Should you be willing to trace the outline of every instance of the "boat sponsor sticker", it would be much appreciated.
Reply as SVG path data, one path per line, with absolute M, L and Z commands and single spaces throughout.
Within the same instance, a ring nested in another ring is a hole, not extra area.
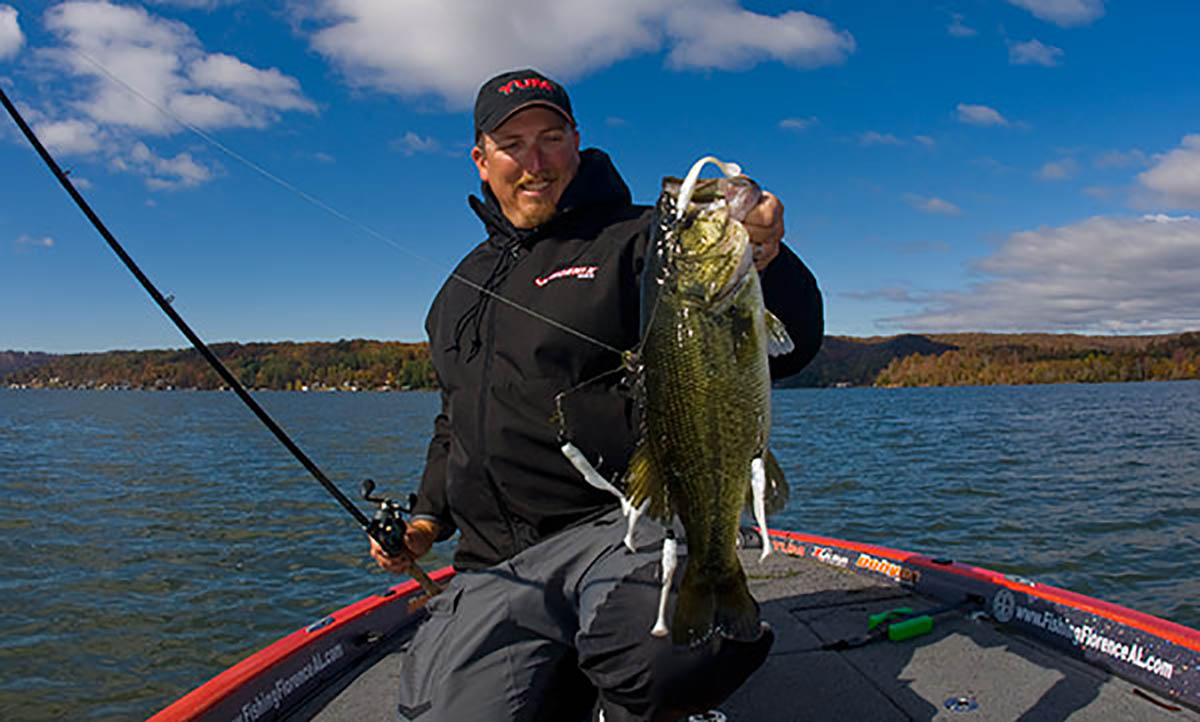
M 1166 680 L 1171 680 L 1175 674 L 1175 664 L 1154 654 L 1143 640 L 1124 640 L 1117 638 L 1129 634 L 1121 625 L 1111 622 L 1099 625 L 1076 623 L 1061 613 L 1048 609 L 1037 609 L 1017 603 L 1011 590 L 1001 589 L 993 598 L 992 606 L 994 618 L 1001 623 L 1015 621 L 1061 638 L 1071 646 L 1076 647 L 1085 652 L 1094 652 L 1119 662 L 1127 664 Z
M 1005 588 L 1001 588 L 994 596 L 992 602 L 992 613 L 994 618 L 1002 624 L 1006 624 L 1013 619 L 1015 612 L 1016 602 L 1014 594 L 1009 590 Z
M 921 575 L 919 571 L 892 561 L 872 556 L 865 553 L 860 553 L 855 563 L 855 567 L 887 576 L 895 581 L 907 584 L 916 584 L 920 579 Z
M 796 542 L 791 539 L 782 539 L 777 537 L 771 539 L 773 550 L 790 556 L 801 557 L 805 556 L 806 552 L 805 546 Z
M 823 563 L 834 567 L 878 574 L 904 584 L 915 584 L 921 579 L 921 572 L 902 564 L 863 553 L 832 546 L 821 546 L 813 544 L 807 555 Z M 790 539 L 782 538 L 772 538 L 772 544 L 774 551 L 797 557 L 807 556 L 805 546 Z
M 232 718 L 232 722 L 253 722 L 279 709 L 285 699 L 314 678 L 324 669 L 344 656 L 345 650 L 340 642 L 326 650 L 314 652 L 310 659 L 300 668 L 288 675 L 276 678 L 267 688 L 255 695 L 253 700 L 242 705 L 236 717 Z
M 831 566 L 842 568 L 848 568 L 850 563 L 849 557 L 840 554 L 832 548 L 828 547 L 814 547 L 812 551 L 812 556 L 822 562 Z

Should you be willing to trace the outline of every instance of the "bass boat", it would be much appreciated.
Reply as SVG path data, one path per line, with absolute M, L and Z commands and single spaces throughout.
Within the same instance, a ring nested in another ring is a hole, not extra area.
M 742 529 L 743 559 L 752 591 L 777 637 L 767 661 L 720 709 L 695 719 L 775 721 L 1040 720 L 1127 720 L 1200 721 L 1200 631 L 1104 601 L 1031 580 L 949 560 L 879 546 L 781 530 L 768 532 L 774 553 L 760 564 L 754 551 L 764 542 L 754 529 Z M 153 716 L 151 722 L 268 722 L 274 720 L 394 721 L 397 717 L 394 680 L 404 657 L 399 652 L 424 617 L 422 589 L 412 580 L 370 596 L 318 620 L 246 658 Z M 448 567 L 430 575 L 443 583 L 454 573 Z

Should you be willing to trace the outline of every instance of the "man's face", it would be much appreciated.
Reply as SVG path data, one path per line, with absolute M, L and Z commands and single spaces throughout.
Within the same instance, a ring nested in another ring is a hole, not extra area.
M 553 217 L 558 202 L 567 186 L 576 174 L 579 164 L 579 137 L 577 132 L 562 115 L 546 107 L 535 106 L 516 113 L 493 132 L 483 136 L 481 145 L 472 149 L 472 156 L 482 181 L 488 184 L 508 220 L 517 228 L 534 228 Z

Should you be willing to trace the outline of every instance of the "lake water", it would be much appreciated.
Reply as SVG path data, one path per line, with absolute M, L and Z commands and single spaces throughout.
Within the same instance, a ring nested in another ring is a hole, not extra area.
M 0 389 L 0 713 L 3 720 L 142 719 L 255 650 L 339 607 L 396 582 L 367 561 L 363 536 L 353 522 L 229 392 L 102 392 Z M 794 489 L 788 509 L 772 520 L 776 526 L 944 556 L 1062 586 L 1200 629 L 1200 382 L 986 388 L 793 390 L 776 392 L 772 445 Z M 256 397 L 331 478 L 351 497 L 367 476 L 398 498 L 415 487 L 438 398 L 433 394 L 262 394 Z M 430 569 L 447 563 L 451 547 L 440 544 Z

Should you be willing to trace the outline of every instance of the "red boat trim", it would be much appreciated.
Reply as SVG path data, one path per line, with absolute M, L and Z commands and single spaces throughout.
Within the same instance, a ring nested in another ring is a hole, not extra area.
M 351 625 L 362 622 L 375 613 L 385 611 L 398 613 L 400 623 L 418 613 L 422 608 L 409 606 L 420 598 L 420 587 L 414 580 L 393 586 L 382 594 L 369 596 L 286 636 L 253 654 L 218 675 L 151 717 L 149 722 L 180 722 L 200 719 L 211 713 L 233 696 L 260 681 L 263 676 L 275 672 L 287 662 L 302 660 L 325 640 L 346 633 Z M 447 567 L 429 575 L 436 581 L 443 582 L 454 574 L 453 570 Z M 234 716 L 230 719 L 263 720 L 274 716 L 264 712 L 260 714 Z M 338 644 L 328 661 L 332 664 L 340 654 Z M 403 605 L 392 610 L 393 605 Z

